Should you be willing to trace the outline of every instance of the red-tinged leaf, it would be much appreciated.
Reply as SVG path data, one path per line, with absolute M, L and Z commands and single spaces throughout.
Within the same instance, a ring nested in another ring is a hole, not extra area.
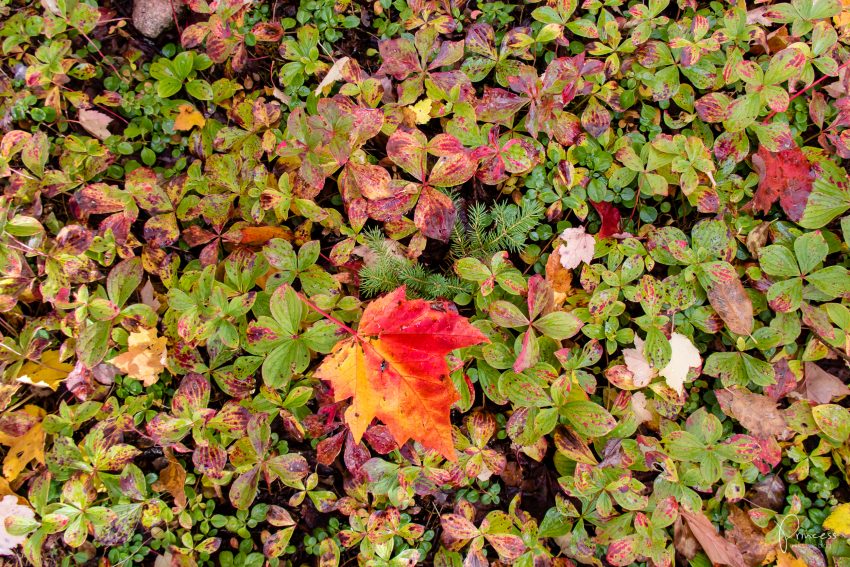
M 182 232 L 182 237 L 183 239 L 189 247 L 194 247 L 206 244 L 213 240 L 216 236 L 214 233 L 206 230 L 197 225 L 191 225 Z
M 406 78 L 411 74 L 420 69 L 419 58 L 414 44 L 408 39 L 403 38 L 379 42 L 379 51 L 383 62 L 378 73 L 392 76 L 395 80 L 402 80 Z
M 183 48 L 190 49 L 200 46 L 209 33 L 209 25 L 205 22 L 197 23 L 186 27 L 181 34 L 181 41 Z
M 179 386 L 172 399 L 171 405 L 173 413 L 178 416 L 189 415 L 198 410 L 206 408 L 209 401 L 211 388 L 208 380 L 203 375 L 196 373 L 190 373 L 183 378 Z
M 263 555 L 268 558 L 275 558 L 279 557 L 285 553 L 295 529 L 295 527 L 291 526 L 278 531 L 268 537 L 263 544 Z
M 792 221 L 801 221 L 812 188 L 815 175 L 808 159 L 798 147 L 773 153 L 761 146 L 758 152 L 752 157 L 753 165 L 759 175 L 759 185 L 752 202 L 753 209 L 758 212 L 767 213 L 778 198 L 782 208 Z
M 704 277 L 701 281 L 706 289 L 710 304 L 720 316 L 732 332 L 741 335 L 747 335 L 752 331 L 754 323 L 752 302 L 734 268 L 728 262 L 710 262 L 702 265 Z
M 227 452 L 221 447 L 217 445 L 211 445 L 206 442 L 201 442 L 196 445 L 192 458 L 194 466 L 199 473 L 208 475 L 211 478 L 221 478 L 227 461 Z
M 724 565 L 731 567 L 745 567 L 741 552 L 731 543 L 719 535 L 717 531 L 709 519 L 700 511 L 693 512 L 682 507 L 679 512 L 712 563 Z
M 449 370 L 444 356 L 453 350 L 487 341 L 486 337 L 468 323 L 466 319 L 440 306 L 421 300 L 405 300 L 405 288 L 401 288 L 369 304 L 363 314 L 357 335 L 339 343 L 316 371 L 315 376 L 333 384 L 335 402 L 353 398 L 344 416 L 354 436 L 355 441 L 359 442 L 372 419 L 376 417 L 386 425 L 399 445 L 412 438 L 452 460 L 456 458 L 452 440 L 449 410 L 459 397 L 448 376 Z
M 258 41 L 267 42 L 277 42 L 281 40 L 283 36 L 283 30 L 280 24 L 276 22 L 259 22 L 252 28 L 251 32 Z
M 606 238 L 612 236 L 620 231 L 620 223 L 621 217 L 619 209 L 611 203 L 605 201 L 599 202 L 591 201 L 592 205 L 601 218 L 601 227 L 596 236 L 599 238 Z
M 515 138 L 510 140 L 501 148 L 501 152 L 505 170 L 513 174 L 521 174 L 530 171 L 539 161 L 540 157 L 538 152 L 532 143 L 526 139 L 519 139 Z
M 427 69 L 432 70 L 442 67 L 451 65 L 462 59 L 464 51 L 464 40 L 458 41 L 445 41 L 440 44 L 440 48 L 437 55 L 429 65 Z
M 424 186 L 420 195 L 414 215 L 414 222 L 423 234 L 428 237 L 445 242 L 448 241 L 457 218 L 457 212 L 451 198 L 443 193 L 431 187 Z
M 437 187 L 452 187 L 463 184 L 467 181 L 475 174 L 476 168 L 476 164 L 465 150 L 461 152 L 439 158 L 433 167 L 429 175 L 428 182 L 431 185 Z
M 393 196 L 395 192 L 390 183 L 390 176 L 386 169 L 377 165 L 367 164 L 358 164 L 350 161 L 345 167 L 345 170 L 362 196 L 369 200 L 387 199 Z
M 393 196 L 389 198 L 372 201 L 366 201 L 366 210 L 370 218 L 380 221 L 394 221 L 399 219 L 415 205 L 422 186 L 417 183 L 409 182 L 402 180 L 392 180 L 391 185 Z
M 519 95 L 501 88 L 494 88 L 486 87 L 482 96 L 475 109 L 478 119 L 485 122 L 502 123 L 508 124 L 514 115 L 528 103 L 528 99 Z
M 454 542 L 459 543 L 461 547 L 468 541 L 478 536 L 480 533 L 477 527 L 468 519 L 458 514 L 445 514 L 440 517 L 440 522 L 442 530 L 441 536 L 446 544 L 451 547 Z
M 354 442 L 350 432 L 346 432 L 347 437 L 347 441 L 345 445 L 343 460 L 349 472 L 356 474 L 360 474 L 360 469 L 371 457 L 369 450 L 361 443 Z
M 728 96 L 718 92 L 714 92 L 706 95 L 697 100 L 694 105 L 698 116 L 705 122 L 712 123 L 721 122 L 728 119 L 731 101 Z
M 387 156 L 398 166 L 419 181 L 424 181 L 427 167 L 427 139 L 421 131 L 417 130 L 409 131 L 397 130 L 390 137 L 387 143 Z
M 82 187 L 74 196 L 75 201 L 81 212 L 88 214 L 104 214 L 117 212 L 125 210 L 127 206 L 129 198 L 126 194 L 122 194 L 117 188 L 106 184 L 98 183 Z
M 635 536 L 631 536 L 618 539 L 612 542 L 608 547 L 605 559 L 610 564 L 617 567 L 623 567 L 634 563 L 638 554 L 637 547 L 637 542 Z
M 387 454 L 398 448 L 398 444 L 394 440 L 390 431 L 385 425 L 375 425 L 368 428 L 364 434 L 364 438 L 371 448 L 380 454 Z
M 327 466 L 331 465 L 336 459 L 342 448 L 346 435 L 346 431 L 342 431 L 321 441 L 320 441 L 316 447 L 317 461 L 321 464 Z
M 764 389 L 765 394 L 775 401 L 778 401 L 797 388 L 798 383 L 796 375 L 790 366 L 787 359 L 781 359 L 774 364 L 775 377 L 776 383 L 766 386 Z M 808 373 L 808 365 L 813 363 L 806 363 L 806 370 Z
M 610 127 L 611 119 L 610 112 L 599 103 L 596 98 L 592 98 L 584 110 L 581 117 L 581 123 L 585 130 L 592 136 L 598 138 Z

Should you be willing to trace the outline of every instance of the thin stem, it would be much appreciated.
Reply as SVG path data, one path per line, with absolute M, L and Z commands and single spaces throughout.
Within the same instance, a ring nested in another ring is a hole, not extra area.
M 302 292 L 296 292 L 297 296 L 311 309 L 327 319 L 342 329 L 350 334 L 359 341 L 361 340 L 356 331 L 335 317 L 321 309 L 311 301 L 304 296 Z
M 790 107 L 790 102 L 802 95 L 827 79 L 832 78 L 839 78 L 829 75 L 824 75 L 801 90 L 793 94 L 789 99 L 789 105 Z M 778 112 L 774 110 L 763 120 L 762 125 L 767 124 Z M 850 65 L 850 59 L 837 68 L 836 74 L 840 73 L 840 71 Z

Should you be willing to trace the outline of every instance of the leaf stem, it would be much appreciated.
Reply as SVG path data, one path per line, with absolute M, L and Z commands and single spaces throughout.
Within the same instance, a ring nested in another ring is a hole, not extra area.
M 314 303 L 305 297 L 302 292 L 296 292 L 297 296 L 311 309 L 320 315 L 324 317 L 342 329 L 350 334 L 359 341 L 361 341 L 361 339 L 355 330 L 340 320 L 320 308 Z
M 789 99 L 789 105 L 790 107 L 790 102 L 802 95 L 824 81 L 829 78 L 840 78 L 836 76 L 824 75 L 823 76 L 802 89 L 793 94 Z M 767 116 L 762 122 L 763 125 L 767 124 L 778 112 L 774 110 L 770 113 Z M 850 59 L 838 67 L 836 71 L 836 75 L 843 69 L 850 65 Z

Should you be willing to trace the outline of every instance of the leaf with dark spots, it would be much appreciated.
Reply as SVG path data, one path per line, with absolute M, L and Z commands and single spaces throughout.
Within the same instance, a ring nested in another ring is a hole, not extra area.
M 754 195 L 752 203 L 753 210 L 766 214 L 778 199 L 782 208 L 791 220 L 798 221 L 802 219 L 815 177 L 811 164 L 798 146 L 777 152 L 772 152 L 761 146 L 756 154 L 752 156 L 753 165 L 759 175 L 759 185 Z

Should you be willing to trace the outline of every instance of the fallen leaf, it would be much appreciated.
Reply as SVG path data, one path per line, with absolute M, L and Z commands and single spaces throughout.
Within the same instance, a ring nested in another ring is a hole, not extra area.
M 148 306 L 155 311 L 158 311 L 161 306 L 161 304 L 157 297 L 151 281 L 148 279 L 140 290 L 140 296 L 142 303 Z
M 812 188 L 815 175 L 808 159 L 799 147 L 772 153 L 761 145 L 758 152 L 752 156 L 753 165 L 759 176 L 759 184 L 752 201 L 753 211 L 767 213 L 778 198 L 782 208 L 792 221 L 801 221 Z
M 728 520 L 734 528 L 726 532 L 726 538 L 740 550 L 745 564 L 751 567 L 763 564 L 774 558 L 777 546 L 767 542 L 764 532 L 754 524 L 747 513 L 733 504 L 728 504 L 727 509 L 729 513 Z
M 715 391 L 721 410 L 727 415 L 735 419 L 752 435 L 758 438 L 764 438 L 781 435 L 785 432 L 787 425 L 783 412 L 777 407 L 777 402 L 767 396 L 750 392 L 739 388 L 730 388 Z
M 294 236 L 292 230 L 287 227 L 277 226 L 259 226 L 255 227 L 244 227 L 237 230 L 228 232 L 225 238 L 228 242 L 246 246 L 261 246 L 275 238 L 281 238 L 288 241 L 292 241 Z
M 355 442 L 359 443 L 373 418 L 378 418 L 385 424 L 399 446 L 411 438 L 451 460 L 456 460 L 449 409 L 460 398 L 450 379 L 445 356 L 453 350 L 488 341 L 484 335 L 444 303 L 430 303 L 420 299 L 406 300 L 403 286 L 369 304 L 363 313 L 358 331 L 350 339 L 340 342 L 315 372 L 315 376 L 333 384 L 335 402 L 351 398 L 351 404 L 345 413 L 345 420 L 351 429 Z
M 564 294 L 568 293 L 572 288 L 572 280 L 573 276 L 572 272 L 561 265 L 560 259 L 560 255 L 556 253 L 551 253 L 547 261 L 545 271 L 545 279 L 551 285 L 554 292 Z
M 836 398 L 850 395 L 850 388 L 834 375 L 824 370 L 814 362 L 806 362 L 804 366 L 804 380 L 798 387 L 795 392 L 803 398 L 818 404 L 824 404 L 829 403 Z
M 731 543 L 719 534 L 712 523 L 701 511 L 693 512 L 684 508 L 680 508 L 680 513 L 689 528 L 712 563 L 734 567 L 744 567 L 745 565 L 741 552 Z
M 823 528 L 845 537 L 850 537 L 850 503 L 843 503 L 835 507 L 827 518 L 823 521 Z
M 700 367 L 702 362 L 699 352 L 687 336 L 674 332 L 669 339 L 672 353 L 671 358 L 667 365 L 657 373 L 666 379 L 667 386 L 677 391 L 680 395 L 684 393 L 684 383 L 690 369 Z M 644 353 L 644 342 L 641 338 L 636 336 L 634 342 L 635 348 L 623 350 L 625 365 L 632 375 L 633 386 L 638 388 L 648 385 L 655 373 Z
M 419 101 L 413 105 L 408 107 L 413 114 L 414 122 L 417 124 L 425 124 L 430 121 L 431 117 L 430 113 L 432 108 L 433 101 L 427 98 Z
M 799 559 L 790 553 L 780 550 L 777 553 L 776 567 L 812 567 L 805 562 Z
M 606 201 L 599 202 L 593 201 L 589 201 L 600 216 L 601 222 L 601 227 L 596 236 L 601 239 L 612 236 L 620 231 L 620 227 L 621 215 L 619 209 L 611 203 Z
M 658 373 L 664 377 L 668 386 L 677 391 L 680 395 L 684 393 L 684 383 L 690 369 L 701 366 L 702 362 L 699 352 L 688 337 L 679 333 L 673 332 L 669 340 L 672 353 L 670 362 Z
M 202 113 L 197 110 L 194 106 L 187 104 L 178 106 L 178 113 L 175 118 L 173 127 L 175 131 L 187 131 L 191 130 L 195 127 L 204 127 L 206 120 Z
M 740 279 L 732 266 L 725 262 L 711 262 L 705 272 L 707 279 L 705 287 L 710 304 L 732 332 L 741 335 L 749 335 L 752 331 L 754 323 L 754 318 L 752 301 L 746 292 Z
M 573 269 L 579 266 L 582 262 L 588 264 L 593 260 L 595 245 L 595 238 L 591 235 L 587 234 L 584 227 L 579 227 L 575 228 L 567 228 L 561 234 L 559 238 L 565 242 L 560 245 L 557 251 L 559 255 L 561 264 L 566 269 Z
M 632 383 L 634 387 L 640 388 L 648 385 L 654 375 L 654 371 L 644 354 L 644 340 L 636 335 L 634 341 L 635 348 L 623 349 L 623 355 L 625 364 L 627 368 L 632 374 Z
M 78 113 L 78 118 L 79 122 L 88 133 L 103 141 L 111 135 L 108 129 L 108 125 L 114 120 L 107 115 L 98 111 L 87 109 L 81 109 Z
M 314 94 L 319 95 L 323 92 L 325 88 L 331 86 L 336 82 L 343 78 L 345 65 L 346 66 L 351 58 L 345 56 L 335 61 L 315 90 Z
M 158 381 L 160 372 L 165 368 L 167 339 L 163 337 L 158 338 L 156 329 L 142 329 L 141 331 L 131 332 L 128 338 L 128 350 L 108 361 L 131 378 L 141 380 L 145 386 L 150 386 Z
M 648 400 L 643 392 L 634 392 L 631 397 L 630 404 L 633 412 L 639 424 L 652 421 L 653 419 L 653 413 L 647 408 Z
M 185 492 L 185 483 L 187 474 L 184 468 L 174 456 L 172 451 L 167 447 L 164 452 L 168 463 L 166 467 L 160 471 L 158 480 L 151 485 L 152 489 L 159 492 L 163 491 L 167 492 L 174 498 L 174 502 L 181 510 L 185 508 L 187 503 L 187 498 Z
M 20 504 L 17 497 L 13 495 L 4 495 L 0 503 L 0 555 L 8 556 L 13 555 L 15 548 L 22 544 L 26 540 L 26 536 L 16 536 L 8 533 L 6 526 L 6 519 L 34 520 L 34 512 L 30 507 Z
M 37 387 L 48 388 L 56 391 L 60 383 L 66 379 L 75 366 L 59 361 L 59 351 L 46 351 L 42 353 L 40 361 L 27 361 L 21 368 L 17 377 L 17 381 L 23 383 L 32 385 Z
M 28 404 L 23 411 L 39 420 L 34 423 L 20 436 L 10 436 L 6 434 L 0 435 L 0 443 L 8 446 L 9 448 L 3 463 L 3 476 L 10 481 L 14 481 L 31 461 L 35 460 L 39 463 L 44 464 L 44 451 L 45 433 L 41 422 L 46 412 L 42 409 Z

